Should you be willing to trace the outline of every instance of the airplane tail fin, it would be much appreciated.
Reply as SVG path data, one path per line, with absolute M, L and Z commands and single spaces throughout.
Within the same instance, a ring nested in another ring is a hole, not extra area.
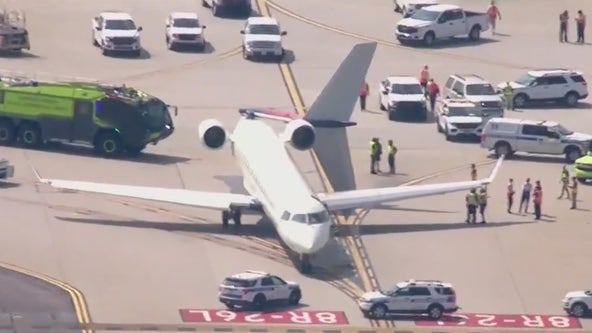
M 367 73 L 377 45 L 374 41 L 369 43 L 361 43 L 354 46 L 315 101 L 307 111 L 304 119 L 316 127 L 343 127 L 357 125 L 351 121 L 351 117 L 361 88 L 365 82 Z

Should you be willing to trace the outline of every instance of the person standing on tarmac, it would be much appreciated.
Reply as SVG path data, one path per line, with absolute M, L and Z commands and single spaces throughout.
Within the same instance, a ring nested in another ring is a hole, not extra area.
M 523 184 L 522 189 L 521 199 L 518 213 L 522 213 L 522 209 L 524 206 L 524 213 L 527 213 L 531 194 L 532 190 L 532 185 L 530 182 L 530 178 L 527 178 L 525 183 Z
M 476 179 L 477 181 L 477 173 L 476 166 L 473 162 L 470 167 L 470 170 L 471 180 L 475 181 Z
M 571 198 L 572 204 L 570 209 L 577 209 L 577 192 L 578 184 L 577 179 L 576 177 L 572 177 L 572 183 L 570 187 L 571 189 Z
M 502 92 L 503 96 L 506 106 L 506 110 L 514 110 L 513 97 L 514 99 L 514 92 L 509 82 L 506 82 L 506 85 L 503 87 Z
M 375 166 L 375 170 L 377 173 L 381 173 L 380 166 L 381 157 L 382 153 L 382 146 L 378 138 L 376 138 L 376 149 Z
M 370 151 L 370 163 L 371 161 L 370 167 L 371 165 L 370 172 L 372 174 L 376 174 L 375 165 L 376 167 L 376 150 L 377 146 L 376 142 L 377 138 L 372 138 L 369 145 Z
M 507 187 L 507 212 L 511 214 L 511 210 L 513 205 L 514 199 L 514 193 L 515 195 L 513 180 L 514 179 L 510 178 Z
M 471 189 L 471 190 L 466 196 L 467 217 L 465 222 L 468 224 L 475 224 L 476 222 L 476 215 L 478 203 L 479 202 L 477 192 L 476 194 L 476 189 Z
M 428 97 L 427 96 L 427 84 L 430 78 L 429 73 L 428 66 L 426 65 L 420 70 L 419 77 L 420 84 L 424 92 L 424 96 Z
M 542 188 L 540 183 L 541 182 L 537 180 L 534 188 L 533 195 L 534 212 L 536 220 L 540 220 L 541 216 L 542 196 Z
M 426 87 L 429 100 L 430 106 L 432 112 L 435 112 L 435 105 L 437 97 L 440 95 L 440 91 L 439 87 L 432 77 L 428 82 Z
M 395 156 L 398 150 L 394 145 L 392 140 L 388 140 L 388 160 L 389 170 L 390 174 L 395 174 Z
M 575 19 L 576 20 L 577 36 L 577 43 L 582 44 L 584 44 L 584 34 L 586 21 L 586 17 L 583 13 L 582 10 L 578 10 L 577 15 Z
M 492 29 L 492 34 L 495 35 L 496 33 L 496 23 L 497 19 L 501 20 L 502 19 L 501 14 L 498 8 L 495 4 L 494 0 L 490 1 L 490 5 L 487 10 L 487 14 L 489 19 L 489 23 Z
M 570 176 L 569 178 L 569 173 L 566 166 L 563 166 L 561 177 L 560 182 L 561 180 L 562 187 L 560 195 L 557 199 L 562 199 L 565 192 L 567 196 L 568 201 L 570 198 L 569 186 L 569 182 Z
M 359 94 L 360 109 L 363 111 L 366 110 L 366 101 L 367 97 L 369 94 L 369 86 L 367 82 L 364 82 L 364 83 L 361 88 Z
M 559 36 L 560 42 L 568 42 L 568 25 L 569 15 L 567 10 L 565 10 L 560 14 L 559 18 L 560 24 L 560 29 Z
M 485 225 L 486 221 L 484 214 L 487 206 L 487 202 L 488 196 L 486 187 L 482 187 L 478 196 L 479 206 L 479 210 L 482 221 L 480 222 Z

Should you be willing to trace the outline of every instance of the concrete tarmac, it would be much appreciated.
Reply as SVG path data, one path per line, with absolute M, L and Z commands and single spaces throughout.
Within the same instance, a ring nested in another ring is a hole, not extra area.
M 174 187 L 225 192 L 241 192 L 239 172 L 227 149 L 212 152 L 200 146 L 195 127 L 204 119 L 216 117 L 232 130 L 239 106 L 292 106 L 277 65 L 243 61 L 237 51 L 243 20 L 213 18 L 198 2 L 178 0 L 149 4 L 139 1 L 84 1 L 74 7 L 61 1 L 20 0 L 17 6 L 26 9 L 33 48 L 27 57 L 1 59 L 2 69 L 85 77 L 125 83 L 145 90 L 180 108 L 176 133 L 135 160 L 116 161 L 97 158 L 82 148 L 57 148 L 44 151 L 3 148 L 1 153 L 17 166 L 16 185 L 1 188 L 0 205 L 5 218 L 0 226 L 0 260 L 35 270 L 72 284 L 84 292 L 94 321 L 130 323 L 153 322 L 165 323 L 180 322 L 179 308 L 221 308 L 216 299 L 217 285 L 227 275 L 245 269 L 264 269 L 304 285 L 306 309 L 345 311 L 352 325 L 369 325 L 345 291 L 317 279 L 301 276 L 280 252 L 272 230 L 251 227 L 260 222 L 258 217 L 245 217 L 245 232 L 228 236 L 221 232 L 219 212 L 88 194 L 65 193 L 34 185 L 33 166 L 45 177 L 152 186 Z M 562 158 L 527 156 L 505 163 L 496 182 L 490 186 L 489 225 L 465 226 L 462 193 L 397 203 L 394 209 L 371 210 L 358 228 L 373 271 L 345 272 L 351 249 L 344 249 L 340 238 L 317 260 L 321 265 L 333 265 L 363 289 L 369 274 L 384 288 L 406 278 L 440 278 L 454 283 L 464 312 L 561 314 L 561 298 L 566 291 L 585 288 L 592 272 L 586 264 L 589 190 L 581 187 L 581 211 L 568 211 L 567 202 L 555 200 Z M 370 85 L 369 110 L 353 115 L 359 125 L 349 129 L 348 135 L 358 188 L 396 186 L 431 174 L 442 174 L 428 182 L 444 182 L 468 179 L 468 164 L 493 159 L 475 143 L 446 142 L 433 123 L 406 123 L 386 121 L 386 115 L 378 110 L 376 87 L 388 74 L 416 74 L 425 63 L 441 85 L 451 73 L 477 73 L 495 84 L 522 75 L 527 68 L 572 67 L 592 74 L 592 66 L 587 60 L 587 45 L 559 44 L 553 22 L 562 8 L 592 10 L 586 1 L 555 2 L 544 0 L 499 3 L 503 18 L 498 27 L 499 34 L 476 45 L 460 42 L 430 50 L 401 47 L 393 39 L 393 23 L 400 17 L 392 12 L 392 2 L 369 0 L 362 5 L 352 1 L 283 1 L 267 2 L 288 34 L 285 40 L 289 62 L 305 102 L 309 106 L 343 58 L 360 37 L 381 42 L 367 78 Z M 129 11 L 144 28 L 141 38 L 146 50 L 140 59 L 103 57 L 90 43 L 90 19 L 105 8 Z M 169 11 L 196 10 L 207 27 L 206 37 L 212 45 L 205 54 L 168 52 L 164 44 L 164 19 Z M 502 189 L 508 177 L 514 177 L 517 185 L 526 177 L 543 180 L 545 221 L 534 223 L 531 217 L 505 214 Z M 578 108 L 546 107 L 507 112 L 508 117 L 557 120 L 574 130 L 585 131 L 590 120 L 589 104 L 584 100 Z M 368 139 L 374 136 L 395 141 L 399 149 L 397 176 L 368 175 Z M 307 153 L 295 153 L 297 163 L 315 190 L 325 190 Z M 463 1 L 467 8 L 484 10 L 487 1 Z M 524 14 L 535 5 L 538 13 L 524 22 Z M 479 176 L 488 174 L 491 165 L 479 168 Z M 411 322 L 396 322 L 397 327 L 412 326 Z M 290 9 L 280 13 L 277 5 Z M 459 172 L 444 172 L 459 167 Z

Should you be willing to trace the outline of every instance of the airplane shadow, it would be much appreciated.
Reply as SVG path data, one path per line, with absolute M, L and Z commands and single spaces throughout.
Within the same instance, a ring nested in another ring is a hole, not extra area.
M 433 213 L 444 214 L 459 213 L 459 211 L 441 210 L 420 209 L 418 208 L 408 208 L 402 207 L 395 205 L 387 205 L 381 204 L 375 206 L 370 209 L 374 210 L 378 210 L 399 211 L 412 212 Z
M 390 234 L 405 233 L 420 232 L 439 231 L 456 230 L 472 228 L 493 228 L 527 224 L 536 223 L 535 221 L 529 221 L 525 222 L 521 221 L 507 221 L 505 222 L 492 222 L 485 224 L 450 223 L 435 223 L 413 224 L 373 224 L 349 225 L 340 225 L 335 227 L 336 237 L 344 237 L 357 234 L 364 236 Z
M 218 175 L 213 177 L 215 179 L 221 181 L 229 188 L 230 192 L 230 193 L 237 194 L 242 194 L 249 195 L 249 194 L 244 187 L 243 182 L 243 178 L 242 176 L 230 175 Z

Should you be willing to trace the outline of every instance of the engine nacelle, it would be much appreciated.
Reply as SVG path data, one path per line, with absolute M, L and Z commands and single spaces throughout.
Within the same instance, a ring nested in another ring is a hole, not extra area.
M 307 150 L 311 148 L 314 144 L 316 136 L 314 127 L 308 122 L 302 119 L 291 120 L 287 125 L 283 133 L 283 137 L 296 149 L 301 150 Z
M 201 122 L 198 127 L 198 133 L 202 144 L 211 149 L 218 149 L 222 147 L 226 141 L 227 135 L 222 123 L 215 119 L 208 119 Z

